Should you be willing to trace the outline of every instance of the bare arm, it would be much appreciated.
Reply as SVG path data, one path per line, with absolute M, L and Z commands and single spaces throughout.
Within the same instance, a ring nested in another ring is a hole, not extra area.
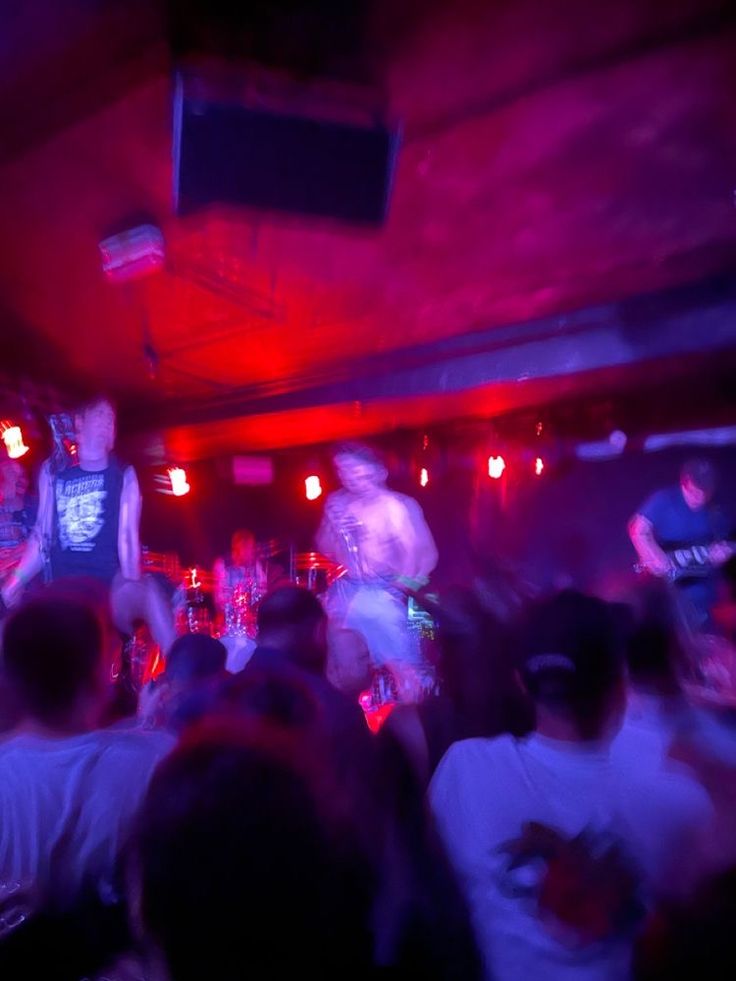
M 339 553 L 339 541 L 338 532 L 334 522 L 338 506 L 333 494 L 327 500 L 320 525 L 316 535 L 315 541 L 317 549 L 325 555 L 334 559 Z
M 628 526 L 629 536 L 643 566 L 656 576 L 666 576 L 671 570 L 670 560 L 658 544 L 655 538 L 652 524 L 647 518 L 640 514 L 635 514 L 630 521 Z
M 334 554 L 333 543 L 333 537 L 330 531 L 327 516 L 323 515 L 320 525 L 316 534 L 315 543 L 318 550 L 328 556 Z
M 420 508 L 417 506 L 418 515 L 415 520 L 415 534 L 416 538 L 415 549 L 415 564 L 417 571 L 416 575 L 420 578 L 428 579 L 438 562 L 438 551 L 432 534 Z
M 405 499 L 406 509 L 405 529 L 404 529 L 406 552 L 407 574 L 412 578 L 426 581 L 436 566 L 438 559 L 438 554 L 435 542 L 420 505 L 412 499 Z
M 36 522 L 18 566 L 9 578 L 2 590 L 2 599 L 10 606 L 18 599 L 25 585 L 42 570 L 44 563 L 44 556 L 50 542 L 53 529 L 53 484 L 48 460 L 42 466 L 39 476 L 38 490 L 39 494 L 39 506 Z
M 122 574 L 125 579 L 138 580 L 141 576 L 141 553 L 139 532 L 142 501 L 139 485 L 135 471 L 132 467 L 128 467 L 125 472 L 120 503 L 118 538 L 118 557 Z

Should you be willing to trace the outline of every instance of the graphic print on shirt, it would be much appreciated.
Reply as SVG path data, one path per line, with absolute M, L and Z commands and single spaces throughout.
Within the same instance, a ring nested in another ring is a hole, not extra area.
M 56 483 L 56 501 L 59 527 L 58 534 L 60 547 L 64 550 L 86 552 L 94 550 L 96 539 L 105 524 L 105 502 L 106 496 L 104 472 L 83 474 L 72 480 Z
M 530 822 L 524 825 L 521 836 L 500 847 L 499 852 L 507 857 L 499 887 L 506 897 L 522 899 L 534 905 L 538 916 L 557 940 L 573 947 L 583 947 L 629 932 L 642 915 L 639 893 L 639 873 L 618 840 L 610 834 L 585 831 L 570 839 L 542 823 Z

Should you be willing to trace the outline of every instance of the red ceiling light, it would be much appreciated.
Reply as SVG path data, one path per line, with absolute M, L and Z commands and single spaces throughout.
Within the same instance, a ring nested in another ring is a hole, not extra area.
M 321 484 L 320 477 L 316 475 L 311 475 L 305 478 L 305 492 L 307 500 L 313 501 L 318 499 L 322 495 L 323 491 Z
M 2 438 L 5 445 L 9 459 L 18 459 L 25 455 L 29 450 L 28 446 L 24 444 L 22 432 L 21 428 L 9 422 L 3 422 L 0 426 L 2 433 Z
M 191 487 L 187 480 L 187 475 L 185 470 L 180 467 L 172 467 L 168 469 L 168 475 L 171 485 L 171 493 L 175 496 L 183 496 L 190 492 Z
M 506 463 L 502 455 L 490 456 L 488 459 L 488 474 L 491 479 L 500 479 L 506 469 Z
M 540 476 L 544 470 L 544 462 L 542 458 L 538 456 L 535 460 L 534 465 L 534 471 L 536 476 Z
M 427 468 L 422 468 L 420 472 L 420 476 L 419 481 L 421 486 L 426 487 L 429 482 L 429 474 Z

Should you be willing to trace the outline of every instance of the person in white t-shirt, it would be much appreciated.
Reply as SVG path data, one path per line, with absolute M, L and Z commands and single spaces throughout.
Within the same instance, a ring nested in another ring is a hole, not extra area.
M 622 718 L 625 702 L 625 675 L 622 650 L 611 607 L 599 600 L 568 591 L 534 605 L 528 612 L 520 637 L 523 680 L 536 705 L 536 731 L 526 738 L 472 739 L 453 744 L 438 767 L 428 795 L 436 823 L 467 900 L 489 979 L 621 979 L 629 977 L 634 938 L 649 899 L 675 888 L 682 870 L 676 867 L 712 811 L 706 794 L 685 769 L 667 768 L 662 760 L 640 766 L 635 754 L 612 761 L 608 744 Z
M 65 586 L 27 603 L 11 615 L 3 630 L 3 679 L 20 710 L 21 722 L 0 741 L 0 883 L 22 884 L 37 911 L 71 909 L 83 894 L 111 898 L 117 862 L 156 764 L 174 746 L 174 739 L 165 733 L 97 728 L 109 698 L 109 664 L 106 659 L 108 630 L 97 610 Z

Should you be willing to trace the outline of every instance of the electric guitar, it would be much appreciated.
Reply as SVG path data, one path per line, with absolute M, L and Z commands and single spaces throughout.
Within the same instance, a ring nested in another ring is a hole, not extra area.
M 689 579 L 706 578 L 711 575 L 716 567 L 710 558 L 710 550 L 713 545 L 695 545 L 664 551 L 670 563 L 670 570 L 666 576 L 668 580 L 675 582 L 685 578 Z M 640 562 L 635 564 L 634 568 L 637 573 L 647 574 L 650 570 L 645 564 Z M 730 549 L 732 555 L 736 553 L 736 542 L 727 540 L 724 544 Z

